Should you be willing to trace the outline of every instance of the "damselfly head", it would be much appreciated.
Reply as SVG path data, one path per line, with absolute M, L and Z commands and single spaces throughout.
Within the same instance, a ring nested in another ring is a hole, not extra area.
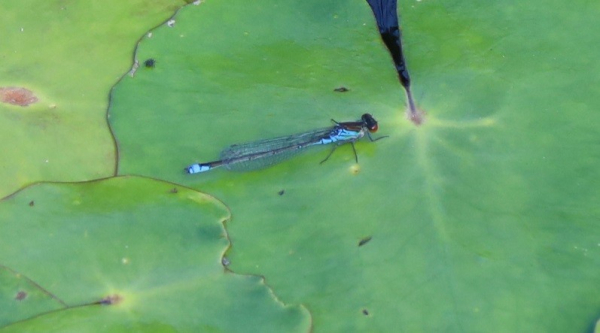
M 369 131 L 369 132 L 374 133 L 378 130 L 378 124 L 377 122 L 371 114 L 366 113 L 362 115 L 361 120 L 363 121 L 364 125 Z

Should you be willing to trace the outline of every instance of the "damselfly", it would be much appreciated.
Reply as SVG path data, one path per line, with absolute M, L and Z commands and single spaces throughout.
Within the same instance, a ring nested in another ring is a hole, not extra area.
M 373 139 L 370 134 L 378 131 L 378 122 L 369 114 L 363 114 L 360 121 L 350 122 L 338 122 L 332 119 L 334 126 L 291 135 L 241 144 L 235 144 L 224 149 L 220 155 L 220 160 L 204 163 L 196 163 L 184 169 L 187 173 L 193 174 L 208 171 L 222 166 L 229 170 L 238 171 L 248 171 L 267 167 L 280 162 L 311 147 L 335 143 L 329 154 L 321 163 L 325 162 L 331 155 L 337 146 L 349 142 L 352 146 L 357 164 L 358 160 L 354 143 L 366 134 L 370 141 L 375 141 L 384 137 Z

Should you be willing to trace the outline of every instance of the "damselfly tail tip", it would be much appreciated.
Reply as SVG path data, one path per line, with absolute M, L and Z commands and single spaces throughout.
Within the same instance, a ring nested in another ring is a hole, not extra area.
M 184 169 L 188 174 L 194 174 L 208 171 L 212 169 L 214 167 L 207 164 L 194 164 Z
M 184 171 L 188 174 L 194 174 L 200 172 L 199 170 L 198 172 L 198 165 L 196 164 L 194 164 L 189 166 L 185 168 L 184 167 Z

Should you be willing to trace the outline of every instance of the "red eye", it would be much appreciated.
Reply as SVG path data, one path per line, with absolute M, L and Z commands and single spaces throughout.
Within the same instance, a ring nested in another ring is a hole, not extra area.
M 376 123 L 374 124 L 368 128 L 369 132 L 373 133 L 377 132 L 378 128 L 378 124 Z

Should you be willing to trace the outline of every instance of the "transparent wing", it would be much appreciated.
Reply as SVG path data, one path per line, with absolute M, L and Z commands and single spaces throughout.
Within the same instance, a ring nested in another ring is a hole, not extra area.
M 306 148 L 319 145 L 319 141 L 323 138 L 329 137 L 335 131 L 335 127 L 329 127 L 296 134 L 241 144 L 235 144 L 224 149 L 220 154 L 220 158 L 227 169 L 235 171 L 248 171 L 263 168 L 283 161 L 301 152 L 306 150 Z

